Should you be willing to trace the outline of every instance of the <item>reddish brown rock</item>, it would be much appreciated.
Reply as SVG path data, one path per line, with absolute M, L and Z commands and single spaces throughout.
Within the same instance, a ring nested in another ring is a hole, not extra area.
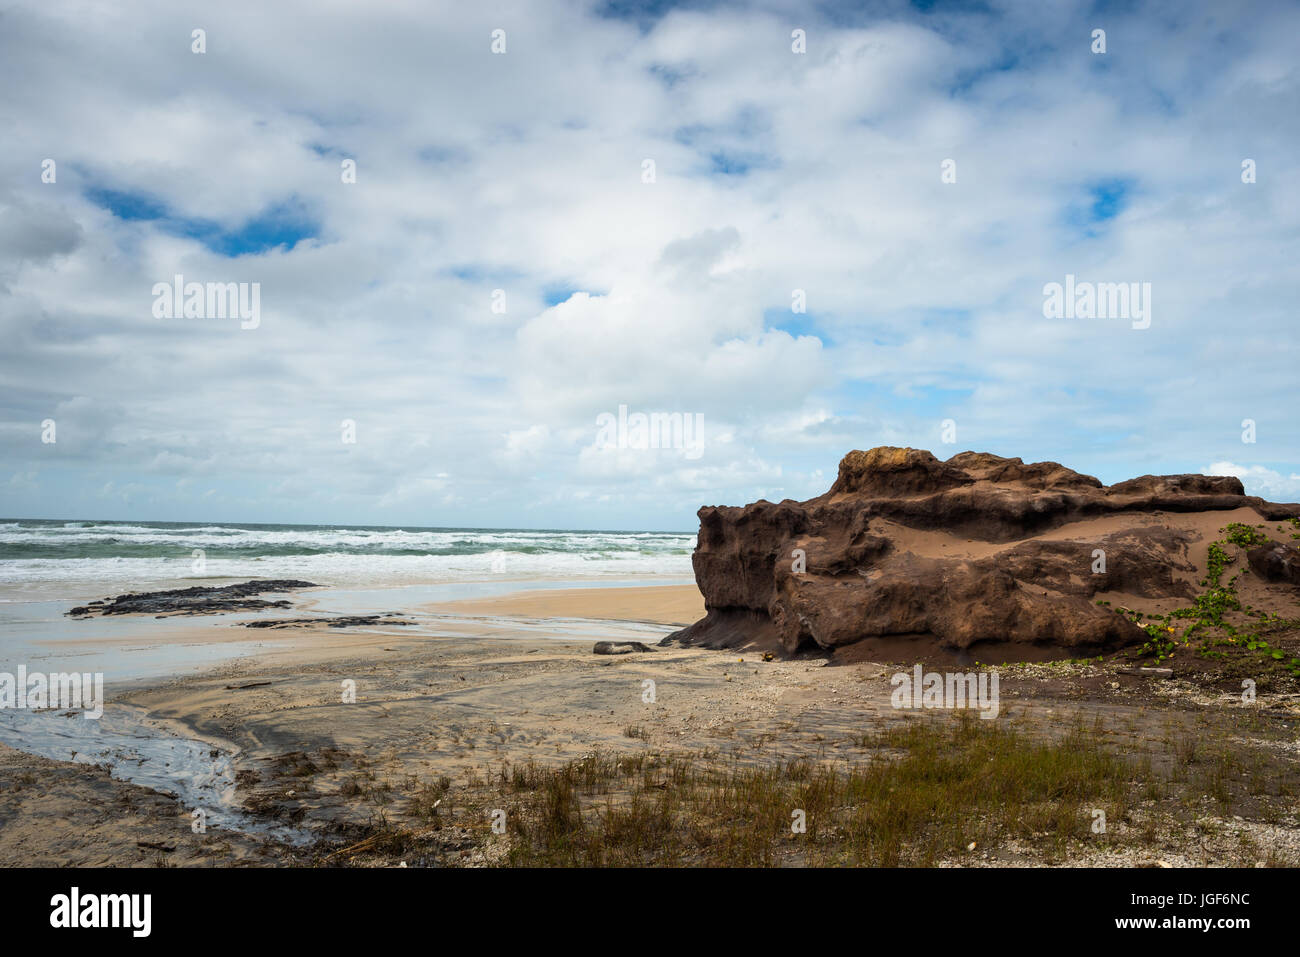
M 1251 569 L 1266 581 L 1300 585 L 1300 551 L 1294 545 L 1271 542 L 1251 548 L 1247 553 L 1247 559 Z
M 1229 521 L 1220 513 L 1249 508 L 1261 520 L 1300 516 L 1300 505 L 1279 505 L 1246 495 L 1238 478 L 1195 475 L 1145 476 L 1110 486 L 1053 462 L 1030 463 L 985 453 L 963 452 L 943 462 L 924 450 L 886 447 L 846 454 L 831 490 L 812 500 L 700 508 L 700 534 L 692 565 L 708 611 L 704 619 L 664 640 L 720 648 L 778 646 L 785 652 L 840 652 L 857 645 L 887 657 L 998 661 L 1087 656 L 1146 640 L 1145 632 L 1110 606 L 1096 603 L 1099 594 L 1124 596 L 1130 604 L 1190 599 L 1201 573 L 1193 553 L 1204 551 L 1207 527 Z

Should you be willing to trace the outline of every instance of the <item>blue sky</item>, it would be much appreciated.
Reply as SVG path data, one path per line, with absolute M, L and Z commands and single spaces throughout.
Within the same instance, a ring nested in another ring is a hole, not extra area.
M 1300 78 L 1292 45 L 1300 20 L 1294 4 L 942 2 L 820 3 L 616 3 L 341 6 L 143 3 L 124 13 L 90 7 L 71 19 L 35 2 L 10 5 L 0 37 L 1 127 L 0 176 L 0 515 L 28 517 L 692 530 L 699 505 L 819 495 L 847 450 L 889 444 L 1055 460 L 1110 482 L 1153 471 L 1239 474 L 1253 493 L 1300 501 L 1300 442 L 1293 352 L 1300 235 Z M 1152 284 L 1152 323 L 1043 317 L 1044 285 L 1077 281 Z M 179 274 L 195 282 L 260 284 L 261 321 L 156 318 L 152 289 Z M 600 448 L 596 418 L 620 409 L 704 416 L 702 449 Z M 191 31 L 202 27 L 208 52 L 191 52 Z M 1106 53 L 1092 52 L 1095 29 L 1106 30 Z M 496 29 L 506 31 L 506 53 L 490 50 Z M 41 181 L 44 160 L 56 161 L 56 182 Z M 57 423 L 57 442 L 41 442 L 45 421 Z
M 196 240 L 207 250 L 228 258 L 262 254 L 274 249 L 293 249 L 300 241 L 318 236 L 319 227 L 295 196 L 258 212 L 237 225 L 225 225 L 218 221 L 192 218 L 172 209 L 163 201 L 140 191 L 120 190 L 89 184 L 84 191 L 85 199 L 109 213 L 118 221 L 149 223 L 164 234 Z

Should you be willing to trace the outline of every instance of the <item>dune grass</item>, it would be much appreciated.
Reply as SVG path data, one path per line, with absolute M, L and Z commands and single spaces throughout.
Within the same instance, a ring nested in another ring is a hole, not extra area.
M 869 758 L 850 764 L 800 758 L 759 765 L 710 761 L 687 755 L 592 756 L 557 769 L 517 766 L 509 778 L 510 789 L 520 800 L 508 818 L 512 839 L 508 863 L 518 866 L 610 866 L 631 865 L 768 866 L 779 864 L 892 866 L 932 864 L 1009 836 L 1060 843 L 1081 839 L 1106 840 L 1093 830 L 1096 809 L 1118 821 L 1135 779 L 1150 774 L 1149 766 L 1124 760 L 1100 746 L 1095 736 L 1078 727 L 1056 742 L 1033 741 L 1011 726 L 967 718 L 944 723 L 915 721 L 865 737 Z

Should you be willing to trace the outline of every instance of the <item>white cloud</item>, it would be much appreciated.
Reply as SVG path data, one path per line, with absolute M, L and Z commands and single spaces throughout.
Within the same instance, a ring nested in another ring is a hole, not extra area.
M 41 473 L 40 488 L 10 486 L 10 508 L 36 515 L 92 514 L 101 487 L 139 518 L 690 528 L 701 502 L 745 501 L 766 490 L 813 495 L 847 448 L 899 443 L 936 449 L 940 420 L 956 419 L 960 446 L 1060 461 L 1109 481 L 1232 457 L 1242 416 L 1257 419 L 1272 468 L 1242 477 L 1262 495 L 1291 497 L 1300 454 L 1292 355 L 1300 200 L 1300 87 L 1292 46 L 1300 10 L 1260 1 L 1211 22 L 1177 2 L 1107 17 L 1111 55 L 1088 53 L 1087 3 L 992 3 L 994 13 L 920 13 L 902 2 L 832 20 L 793 0 L 675 11 L 643 24 L 595 15 L 591 3 L 470 5 L 223 5 L 204 12 L 210 52 L 189 52 L 190 13 L 167 2 L 62 10 L 32 1 L 7 6 L 0 41 L 4 151 L 0 153 L 0 450 L 14 474 Z M 701 458 L 593 456 L 595 417 L 618 408 L 703 414 L 709 440 Z M 207 321 L 154 321 L 148 290 L 178 272 L 197 280 L 261 282 L 263 323 L 255 332 Z M 1041 287 L 1065 277 L 1153 283 L 1153 326 L 1043 320 Z M 231 258 L 193 238 L 207 228 L 236 232 L 280 203 L 306 211 L 320 231 L 294 248 Z M 166 206 L 177 223 L 117 218 L 95 202 L 96 188 L 122 191 Z M 1126 200 L 1115 219 L 1088 224 L 1089 186 L 1122 181 Z M 497 25 L 507 29 L 510 53 L 493 57 L 487 39 Z M 793 20 L 808 30 L 808 54 L 789 53 Z M 58 418 L 58 446 L 41 446 L 38 423 Z M 340 447 L 338 422 L 358 422 L 358 445 Z M 39 161 L 57 159 L 58 183 L 41 183 Z M 1239 182 L 1244 157 L 1258 160 L 1259 182 Z M 357 160 L 357 183 L 340 182 L 341 159 Z M 808 313 L 790 313 L 792 289 L 806 290 Z M 957 160 L 957 183 L 939 181 L 944 158 Z M 507 313 L 491 312 L 491 291 L 507 291 Z M 643 159 L 656 161 L 657 182 L 641 182 Z
M 1215 476 L 1235 476 L 1241 479 L 1247 493 L 1274 501 L 1289 502 L 1300 502 L 1300 473 L 1292 473 L 1285 475 L 1273 469 L 1258 465 L 1250 466 L 1239 465 L 1226 461 L 1215 462 L 1201 470 L 1203 474 Z

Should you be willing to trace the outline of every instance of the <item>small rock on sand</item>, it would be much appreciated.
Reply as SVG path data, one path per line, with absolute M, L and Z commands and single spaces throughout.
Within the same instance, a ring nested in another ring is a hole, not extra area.
M 652 652 L 652 648 L 643 643 L 635 641 L 621 641 L 617 642 L 607 641 L 596 642 L 593 648 L 593 653 L 600 655 L 614 655 L 627 654 L 635 652 Z

